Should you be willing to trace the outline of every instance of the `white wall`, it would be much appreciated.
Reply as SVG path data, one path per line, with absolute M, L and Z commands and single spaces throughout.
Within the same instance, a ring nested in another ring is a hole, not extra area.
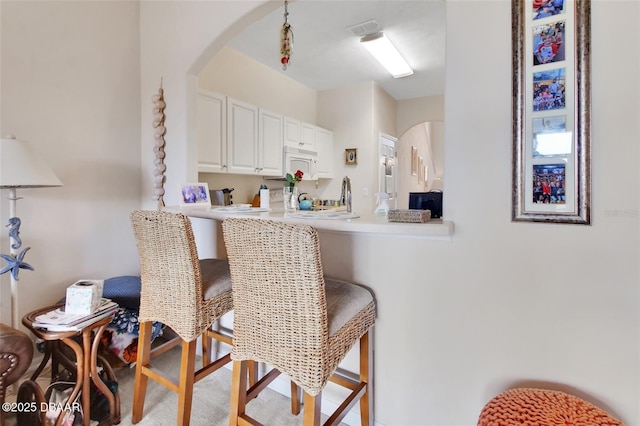
M 447 3 L 446 151 L 445 160 L 445 216 L 457 224 L 450 261 L 433 266 L 448 269 L 439 286 L 447 296 L 441 300 L 448 308 L 438 320 L 449 325 L 449 338 L 434 342 L 434 348 L 450 350 L 451 356 L 443 366 L 453 380 L 442 393 L 480 408 L 482 403 L 509 386 L 535 382 L 572 389 L 602 403 L 628 424 L 640 425 L 638 377 L 639 343 L 638 300 L 639 185 L 638 160 L 639 119 L 639 1 L 592 1 L 592 8 L 592 204 L 592 226 L 516 223 L 510 222 L 511 202 L 511 6 L 510 2 L 480 1 L 453 1 Z M 459 408 L 447 403 L 432 418 L 434 424 L 462 424 L 471 421 L 472 407 Z M 620 29 L 624 27 L 624 43 L 619 43 Z M 630 212 L 621 216 L 614 211 Z
M 284 115 L 316 125 L 317 115 L 317 92 L 286 76 L 281 74 L 233 49 L 226 47 L 216 54 L 198 76 L 199 87 L 223 94 Z
M 433 121 L 444 121 L 444 117 L 445 95 L 435 95 L 417 98 L 398 101 L 398 134 L 401 135 L 410 128 L 419 123 Z
M 138 273 L 138 261 L 128 219 L 129 212 L 140 205 L 140 89 L 138 4 L 134 2 L 21 2 L 1 1 L 1 12 L 0 129 L 2 135 L 12 134 L 29 142 L 42 156 L 65 185 L 60 188 L 18 190 L 17 215 L 22 219 L 21 236 L 24 248 L 31 247 L 25 258 L 36 271 L 22 270 L 19 275 L 18 289 L 20 317 L 30 311 L 53 303 L 64 297 L 67 286 L 82 278 L 101 278 Z M 2 190 L 1 211 L 0 252 L 9 253 L 8 240 L 4 225 L 8 219 L 8 190 Z M 0 277 L 2 296 L 0 320 L 9 324 L 9 273 Z
M 349 176 L 351 181 L 353 210 L 362 213 L 372 213 L 373 205 L 371 200 L 375 200 L 373 185 L 377 184 L 377 180 L 372 174 L 374 149 L 374 119 L 373 115 L 374 105 L 374 83 L 366 82 L 339 89 L 322 91 L 318 95 L 318 118 L 320 125 L 333 130 L 334 134 L 334 179 L 328 182 L 321 182 L 320 195 L 324 198 L 338 199 L 341 193 L 341 185 L 343 176 Z M 345 165 L 345 152 L 346 148 L 357 148 L 357 165 Z M 368 197 L 362 194 L 365 189 L 369 193 Z

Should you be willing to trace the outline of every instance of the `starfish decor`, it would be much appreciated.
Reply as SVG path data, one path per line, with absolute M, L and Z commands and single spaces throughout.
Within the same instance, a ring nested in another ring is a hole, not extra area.
M 20 269 L 27 269 L 33 271 L 34 268 L 23 260 L 26 253 L 31 247 L 27 247 L 16 255 L 12 254 L 6 255 L 1 253 L 0 256 L 7 264 L 0 270 L 0 275 L 10 271 L 15 281 L 18 281 L 18 274 Z M 6 227 L 10 227 L 9 234 L 10 239 L 11 237 L 16 242 L 11 245 L 12 249 L 17 249 L 21 247 L 22 243 L 19 237 L 19 230 L 21 223 L 20 218 L 14 217 L 9 219 L 9 223 Z
M 29 246 L 23 250 L 16 256 L 12 254 L 8 255 L 0 254 L 0 257 L 7 263 L 0 271 L 0 275 L 10 271 L 14 279 L 18 282 L 18 277 L 19 269 L 27 269 L 33 271 L 34 269 L 32 266 L 25 262 L 22 261 L 26 253 L 30 248 Z

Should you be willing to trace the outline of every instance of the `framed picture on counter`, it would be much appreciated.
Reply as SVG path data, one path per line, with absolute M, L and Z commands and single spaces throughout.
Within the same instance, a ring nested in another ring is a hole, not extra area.
M 202 183 L 184 183 L 179 186 L 181 196 L 180 206 L 204 206 L 209 207 L 211 204 L 209 189 L 207 183 Z

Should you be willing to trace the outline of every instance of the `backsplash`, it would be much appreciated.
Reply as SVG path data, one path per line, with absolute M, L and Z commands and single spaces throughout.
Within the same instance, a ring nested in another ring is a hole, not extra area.
M 260 176 L 243 175 L 216 173 L 199 173 L 198 178 L 200 182 L 206 182 L 210 190 L 217 190 L 227 188 L 233 188 L 232 199 L 234 204 L 248 204 L 252 203 L 254 196 L 259 193 L 260 185 L 266 185 L 271 194 L 270 207 L 282 204 L 282 191 L 285 181 L 271 180 L 267 180 Z M 311 197 L 326 198 L 338 198 L 339 194 L 339 189 L 334 193 L 330 193 L 325 197 L 323 193 L 331 180 L 327 179 L 319 180 L 317 190 L 315 181 L 303 181 L 297 184 L 300 193 L 308 193 Z M 279 196 L 279 203 L 273 199 L 274 196 Z

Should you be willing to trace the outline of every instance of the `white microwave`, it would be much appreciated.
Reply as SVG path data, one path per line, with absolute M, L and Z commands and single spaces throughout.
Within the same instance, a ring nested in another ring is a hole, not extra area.
M 284 149 L 284 174 L 289 173 L 293 175 L 299 170 L 303 172 L 303 180 L 317 180 L 317 152 L 285 146 Z

